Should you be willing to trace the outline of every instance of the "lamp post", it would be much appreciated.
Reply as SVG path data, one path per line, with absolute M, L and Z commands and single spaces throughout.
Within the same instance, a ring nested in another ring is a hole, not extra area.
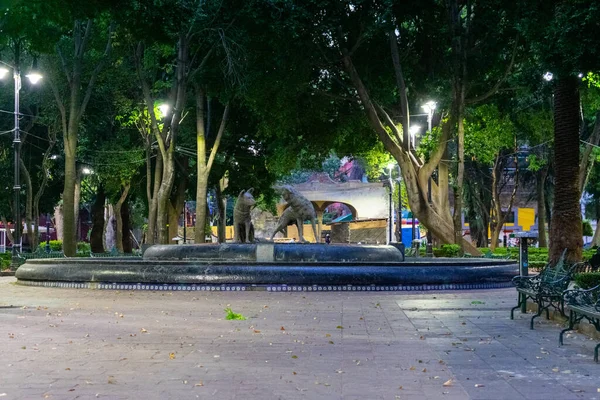
M 425 103 L 422 107 L 427 114 L 428 126 L 428 132 L 431 133 L 432 129 L 433 115 L 436 108 L 436 102 L 432 101 L 428 101 L 430 102 Z M 431 231 L 428 227 L 427 234 L 426 256 L 431 257 L 433 256 L 432 247 L 432 238 Z M 431 175 L 428 180 L 428 190 L 427 197 L 430 207 L 432 203 L 431 182 Z
M 19 121 L 20 114 L 19 109 L 20 102 L 19 97 L 21 86 L 21 76 L 18 66 L 11 66 L 1 61 L 0 63 L 13 68 L 14 90 L 14 136 L 13 140 L 14 154 L 14 183 L 13 187 L 14 193 L 14 232 L 12 252 L 11 268 L 16 269 L 19 265 L 19 260 L 18 256 L 21 249 L 21 226 L 20 203 L 20 192 L 21 188 L 20 181 L 20 157 L 21 143 Z M 36 73 L 31 73 L 26 75 L 32 84 L 35 84 L 43 77 Z M 10 72 L 6 67 L 0 67 L 0 79 L 2 79 Z

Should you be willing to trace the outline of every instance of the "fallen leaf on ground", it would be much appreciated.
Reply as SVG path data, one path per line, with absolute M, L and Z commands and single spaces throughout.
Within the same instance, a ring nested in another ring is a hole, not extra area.
M 327 334 L 325 335 L 327 338 L 331 337 L 331 334 Z
M 201 381 L 195 384 L 196 387 L 204 386 L 203 382 Z
M 170 359 L 174 359 L 176 358 L 175 353 L 170 353 L 169 356 Z
M 284 331 L 285 330 L 284 326 L 281 326 L 280 330 Z
M 252 332 L 257 333 L 261 333 L 261 331 L 259 330 L 255 330 Z
M 446 387 L 453 386 L 453 381 L 454 380 L 450 379 L 448 380 L 442 384 L 444 385 L 442 386 Z
M 144 328 L 142 328 L 141 331 L 141 333 L 147 333 L 147 330 Z
M 474 386 L 477 388 L 486 386 L 482 384 L 475 384 Z

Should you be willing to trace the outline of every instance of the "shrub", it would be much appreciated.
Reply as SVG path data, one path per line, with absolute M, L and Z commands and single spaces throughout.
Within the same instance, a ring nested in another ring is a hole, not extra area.
M 574 279 L 578 286 L 584 289 L 589 289 L 596 286 L 600 285 L 600 272 L 591 272 L 585 273 L 576 274 Z
M 458 257 L 459 255 L 460 250 L 460 246 L 456 244 L 443 244 L 441 248 L 445 257 Z
M 50 240 L 49 245 L 50 243 L 50 250 L 53 251 L 62 251 L 62 240 Z M 38 251 L 45 251 L 46 247 L 46 241 L 42 242 L 38 245 Z
M 12 254 L 10 253 L 0 253 L 0 263 L 1 261 L 0 269 L 8 269 L 10 266 L 12 258 Z
M 91 247 L 89 243 L 85 242 L 78 242 L 77 245 L 77 252 L 80 253 L 87 253 L 89 254 L 91 250 Z

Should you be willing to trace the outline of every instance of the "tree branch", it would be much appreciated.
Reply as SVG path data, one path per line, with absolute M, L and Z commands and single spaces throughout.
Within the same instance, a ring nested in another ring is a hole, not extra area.
M 213 162 L 219 147 L 220 141 L 225 129 L 226 125 L 228 121 L 229 117 L 230 104 L 227 103 L 224 110 L 223 115 L 217 136 L 213 145 L 207 164 L 207 170 L 210 171 Z
M 515 41 L 510 62 L 507 67 L 504 74 L 490 90 L 486 93 L 480 96 L 476 97 L 472 99 L 465 99 L 465 104 L 475 104 L 485 100 L 490 97 L 494 95 L 499 89 L 502 84 L 507 78 L 513 68 L 516 55 L 517 51 L 518 41 L 518 35 Z
M 95 82 L 99 74 L 110 54 L 112 46 L 112 39 L 114 28 L 114 22 L 111 22 L 109 29 L 107 42 L 104 53 L 100 61 L 96 66 L 90 78 L 83 101 L 81 107 L 77 116 L 78 120 L 81 118 L 85 110 L 90 99 Z M 91 21 L 88 22 L 88 27 L 86 30 L 86 42 L 88 37 L 88 30 L 91 30 Z M 85 41 L 84 43 L 81 47 L 85 46 Z

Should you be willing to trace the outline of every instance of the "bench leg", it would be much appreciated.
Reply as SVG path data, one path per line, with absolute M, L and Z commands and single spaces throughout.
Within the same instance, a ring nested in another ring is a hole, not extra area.
M 595 362 L 599 362 L 599 354 L 600 344 L 599 344 L 595 347 L 594 354 L 594 360 Z
M 513 320 L 514 318 L 514 311 L 519 308 L 521 307 L 521 302 L 522 304 L 521 298 L 522 296 L 519 292 L 518 295 L 518 302 L 517 306 L 516 306 L 512 308 L 511 309 L 510 319 Z
M 569 324 L 568 328 L 564 329 L 560 332 L 559 339 L 559 345 L 563 345 L 563 337 L 564 333 L 568 331 L 573 330 L 574 322 L 574 316 L 573 311 L 570 311 L 569 318 Z
M 540 300 L 539 299 L 536 303 L 538 304 L 538 310 L 536 314 L 532 316 L 530 323 L 530 329 L 533 330 L 534 328 L 534 319 L 540 316 L 542 316 L 541 315 L 545 308 L 543 305 L 543 302 Z M 546 310 L 547 312 L 547 307 Z

